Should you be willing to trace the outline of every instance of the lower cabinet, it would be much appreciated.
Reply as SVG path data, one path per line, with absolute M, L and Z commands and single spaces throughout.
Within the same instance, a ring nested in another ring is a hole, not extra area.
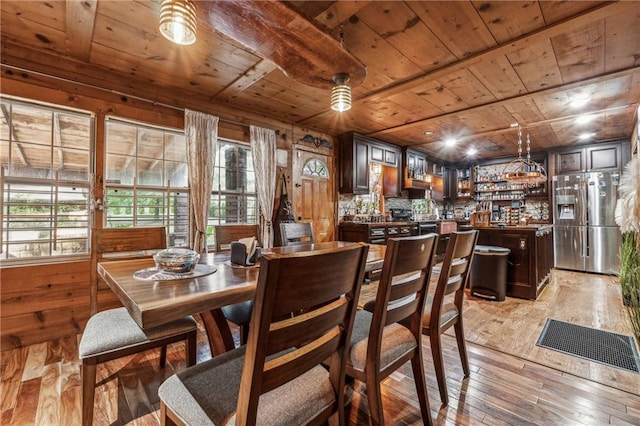
M 480 231 L 478 241 L 480 245 L 498 246 L 510 249 L 507 271 L 507 296 L 535 300 L 540 293 L 548 283 L 551 270 L 553 266 L 553 239 L 552 226 L 543 226 L 541 227 L 532 227 L 476 228 Z
M 364 242 L 372 244 L 386 244 L 387 238 L 417 235 L 418 231 L 417 223 L 411 222 L 393 222 L 365 223 L 347 222 L 339 225 L 339 240 L 344 241 Z

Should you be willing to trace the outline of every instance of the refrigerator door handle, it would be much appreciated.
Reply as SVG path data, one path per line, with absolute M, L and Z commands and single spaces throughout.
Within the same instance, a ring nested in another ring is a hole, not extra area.
M 584 247 L 583 245 L 584 257 L 589 259 L 590 255 L 590 233 L 587 227 L 584 230 L 585 234 L 584 236 L 585 240 Z
M 580 196 L 581 198 L 580 202 L 582 207 L 581 206 L 582 217 L 580 218 L 582 221 L 582 225 L 589 225 L 589 217 L 588 194 L 588 179 L 586 175 L 580 184 L 581 186 Z

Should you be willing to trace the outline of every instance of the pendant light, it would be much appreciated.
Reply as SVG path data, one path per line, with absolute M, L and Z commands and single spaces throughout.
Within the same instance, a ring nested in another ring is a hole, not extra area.
M 196 40 L 197 25 L 196 18 L 196 8 L 192 0 L 163 0 L 161 4 L 159 29 L 162 35 L 169 40 L 177 44 L 184 45 L 192 45 Z
M 525 185 L 527 187 L 533 187 L 538 186 L 547 181 L 547 176 L 544 167 L 540 164 L 530 159 L 530 135 L 527 133 L 527 154 L 526 159 L 522 159 L 522 135 L 520 126 L 518 126 L 518 158 L 510 162 L 504 169 L 501 177 L 508 182 L 512 183 Z
M 331 92 L 331 107 L 334 111 L 341 112 L 348 111 L 351 107 L 351 87 L 348 85 L 349 75 L 344 73 L 338 73 L 333 76 L 334 85 Z

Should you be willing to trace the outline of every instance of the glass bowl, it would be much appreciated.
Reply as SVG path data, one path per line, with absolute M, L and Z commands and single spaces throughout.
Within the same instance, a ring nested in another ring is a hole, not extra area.
M 160 251 L 154 255 L 157 271 L 174 274 L 184 274 L 192 272 L 195 268 L 201 256 L 196 252 L 192 250 L 183 248 L 169 248 Z

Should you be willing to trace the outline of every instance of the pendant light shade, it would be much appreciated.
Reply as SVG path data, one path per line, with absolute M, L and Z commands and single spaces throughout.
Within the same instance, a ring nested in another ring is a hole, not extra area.
M 335 111 L 341 112 L 349 110 L 351 107 L 351 87 L 347 84 L 350 76 L 347 74 L 341 73 L 333 76 L 334 85 L 331 92 L 331 108 Z
M 188 45 L 193 44 L 196 40 L 197 25 L 196 18 L 196 9 L 194 3 L 190 0 L 163 0 L 161 4 L 159 29 L 162 35 L 172 42 L 182 45 Z

